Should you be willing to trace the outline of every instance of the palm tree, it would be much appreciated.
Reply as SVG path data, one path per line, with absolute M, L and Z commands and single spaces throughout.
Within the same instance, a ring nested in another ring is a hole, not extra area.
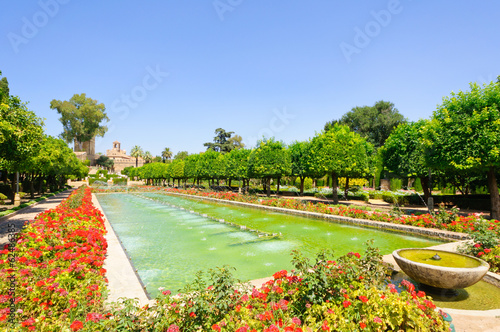
M 138 166 L 138 158 L 143 156 L 143 151 L 141 147 L 136 145 L 136 146 L 133 147 L 131 151 L 131 156 L 136 158 L 136 169 Z
M 143 156 L 144 159 L 146 163 L 150 163 L 153 159 L 153 158 L 152 154 L 148 151 L 146 151 Z
M 162 152 L 162 156 L 163 162 L 165 162 L 171 158 L 172 156 L 172 151 L 171 153 L 170 148 L 166 147 Z

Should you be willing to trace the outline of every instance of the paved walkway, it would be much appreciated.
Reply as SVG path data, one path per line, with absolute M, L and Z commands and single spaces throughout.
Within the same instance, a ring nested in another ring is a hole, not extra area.
M 9 215 L 0 218 L 0 244 L 2 248 L 8 241 L 9 228 L 15 227 L 15 232 L 19 232 L 27 221 L 33 220 L 40 213 L 48 209 L 54 208 L 60 204 L 62 200 L 66 199 L 71 193 L 75 189 L 70 189 L 51 197 L 19 210 Z

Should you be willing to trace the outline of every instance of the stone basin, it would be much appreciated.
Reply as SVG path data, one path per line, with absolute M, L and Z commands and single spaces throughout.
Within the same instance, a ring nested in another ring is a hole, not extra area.
M 426 249 L 409 248 L 395 250 L 392 254 L 400 268 L 412 279 L 420 283 L 434 287 L 444 289 L 460 289 L 468 287 L 480 281 L 489 269 L 489 264 L 482 260 L 472 256 L 441 250 Z M 431 258 L 437 254 L 441 259 L 437 260 Z

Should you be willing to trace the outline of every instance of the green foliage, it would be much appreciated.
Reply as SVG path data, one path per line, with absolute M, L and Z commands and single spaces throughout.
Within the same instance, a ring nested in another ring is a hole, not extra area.
M 113 179 L 113 184 L 118 185 L 127 185 L 127 178 L 118 177 Z
M 100 155 L 98 159 L 96 160 L 96 164 L 109 169 L 113 168 L 114 164 L 114 160 L 105 155 Z
M 416 178 L 413 184 L 413 188 L 415 191 L 420 192 L 422 191 L 422 186 L 420 178 Z
M 492 217 L 497 219 L 500 215 L 500 200 L 496 180 L 494 176 L 496 170 L 500 165 L 500 114 L 499 110 L 500 100 L 500 83 L 491 82 L 490 84 L 485 84 L 481 87 L 474 83 L 470 83 L 470 91 L 453 93 L 448 97 L 443 98 L 443 102 L 434 113 L 431 123 L 424 127 L 424 143 L 427 149 L 427 162 L 433 167 L 449 172 L 483 172 L 483 176 L 488 172 L 488 185 L 490 189 L 492 211 Z
M 329 130 L 336 124 L 347 125 L 352 130 L 366 139 L 377 148 L 383 146 L 391 131 L 399 125 L 406 122 L 405 118 L 399 112 L 395 107 L 393 103 L 381 100 L 377 102 L 372 106 L 355 107 L 347 113 L 338 121 L 335 120 L 327 123 L 325 126 L 325 131 Z
M 498 273 L 500 270 L 500 245 L 498 245 L 492 248 L 485 248 L 477 254 L 481 252 L 485 253 L 479 256 L 479 257 L 484 260 L 490 264 L 490 271 L 493 272 Z
M 230 139 L 232 134 L 234 134 L 234 132 L 228 132 L 221 128 L 217 128 L 215 131 L 216 136 L 214 137 L 213 142 L 214 143 L 210 142 L 204 143 L 204 146 L 207 147 L 207 150 L 212 150 L 216 152 L 225 153 L 229 152 L 235 148 L 235 147 Z
M 262 178 L 267 179 L 274 178 L 278 178 L 289 175 L 291 172 L 291 160 L 289 151 L 286 149 L 285 144 L 279 141 L 275 141 L 274 138 L 270 138 L 258 142 L 258 147 L 252 151 L 249 157 L 248 168 L 249 176 L 253 178 Z
M 461 248 L 465 253 L 476 256 L 481 252 L 484 252 L 485 249 L 491 249 L 499 245 L 499 234 L 493 230 L 490 224 L 485 220 L 480 220 L 474 222 L 474 231 L 468 231 L 469 235 L 472 239 L 472 243 L 467 243 Z
M 230 179 L 236 180 L 243 179 L 247 179 L 248 177 L 247 168 L 248 170 L 248 162 L 251 150 L 246 149 L 243 148 L 239 149 L 234 149 L 230 152 L 225 155 L 225 161 L 226 165 L 225 172 L 225 176 Z
M 429 166 L 426 164 L 422 130 L 430 122 L 426 120 L 421 120 L 416 122 L 403 123 L 394 129 L 381 149 L 381 155 L 384 166 L 390 171 L 396 175 L 402 177 L 414 177 L 427 176 Z
M 122 171 L 121 169 L 121 173 L 122 175 L 131 176 L 129 175 L 131 170 L 132 169 L 134 168 L 134 166 L 127 166 L 129 167 L 125 167 Z
M 304 179 L 304 190 L 308 190 L 312 189 L 313 185 L 313 181 L 312 179 L 307 177 L 307 178 Z M 294 183 L 296 187 L 300 188 L 300 178 L 296 178 Z
M 358 134 L 350 130 L 347 126 L 335 124 L 328 131 L 318 134 L 312 139 L 311 152 L 311 170 L 316 174 L 331 174 L 333 181 L 332 190 L 334 203 L 338 203 L 337 188 L 337 177 L 366 177 L 371 175 L 373 171 L 373 163 L 374 159 L 373 146 Z
M 22 171 L 30 168 L 33 154 L 35 155 L 40 146 L 40 142 L 43 138 L 43 121 L 36 116 L 34 112 L 28 110 L 26 103 L 22 103 L 18 97 L 10 96 L 0 103 L 0 168 L 9 172 Z
M 7 200 L 7 196 L 1 193 L 0 194 L 0 204 L 4 205 L 5 203 L 6 198 Z
M 180 151 L 174 156 L 174 160 L 182 160 L 186 159 L 189 154 L 187 151 Z
M 87 97 L 85 93 L 80 94 L 74 94 L 69 101 L 52 100 L 49 107 L 56 110 L 61 116 L 60 120 L 63 125 L 64 130 L 61 136 L 67 143 L 71 143 L 75 138 L 79 142 L 84 142 L 89 141 L 96 136 L 103 136 L 107 130 L 106 126 L 100 125 L 103 120 L 110 121 L 105 112 L 105 105 Z
M 390 181 L 390 190 L 392 191 L 396 191 L 401 189 L 402 187 L 402 180 L 398 178 L 391 178 Z
M 135 158 L 136 158 L 136 167 L 138 167 L 138 158 L 142 158 L 142 157 L 144 153 L 141 147 L 137 145 L 135 145 L 132 149 L 130 153 L 131 156 Z

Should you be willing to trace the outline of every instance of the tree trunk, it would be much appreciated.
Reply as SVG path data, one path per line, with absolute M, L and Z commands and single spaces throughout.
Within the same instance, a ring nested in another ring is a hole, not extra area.
M 495 172 L 495 168 L 494 167 L 490 167 L 488 171 L 488 186 L 490 194 L 491 204 L 491 210 L 490 215 L 491 219 L 496 219 L 497 221 L 500 217 L 500 199 Z
M 428 200 L 431 195 L 431 192 L 429 186 L 429 180 L 428 176 L 421 176 L 420 179 L 424 195 L 425 204 L 427 204 Z
M 305 177 L 303 176 L 301 176 L 300 179 L 300 196 L 303 196 L 304 188 Z
M 277 181 L 277 195 L 279 195 L 280 187 L 280 182 L 281 178 L 278 178 Z
M 30 185 L 30 198 L 32 199 L 36 198 L 34 196 L 34 190 L 35 192 L 34 186 L 34 182 L 35 178 L 34 174 L 31 174 Z
M 337 174 L 334 172 L 332 172 L 332 186 L 333 202 L 334 204 L 338 204 L 339 202 L 337 189 L 338 185 L 338 181 Z
M 267 197 L 270 197 L 271 193 L 271 187 L 270 182 L 271 184 L 271 180 L 272 179 L 268 178 L 264 181 L 266 181 L 266 191 Z
M 229 179 L 228 181 L 228 185 L 231 189 L 231 185 L 232 179 Z
M 346 182 L 344 192 L 345 199 L 348 200 L 348 196 L 349 182 L 349 177 L 346 177 Z

